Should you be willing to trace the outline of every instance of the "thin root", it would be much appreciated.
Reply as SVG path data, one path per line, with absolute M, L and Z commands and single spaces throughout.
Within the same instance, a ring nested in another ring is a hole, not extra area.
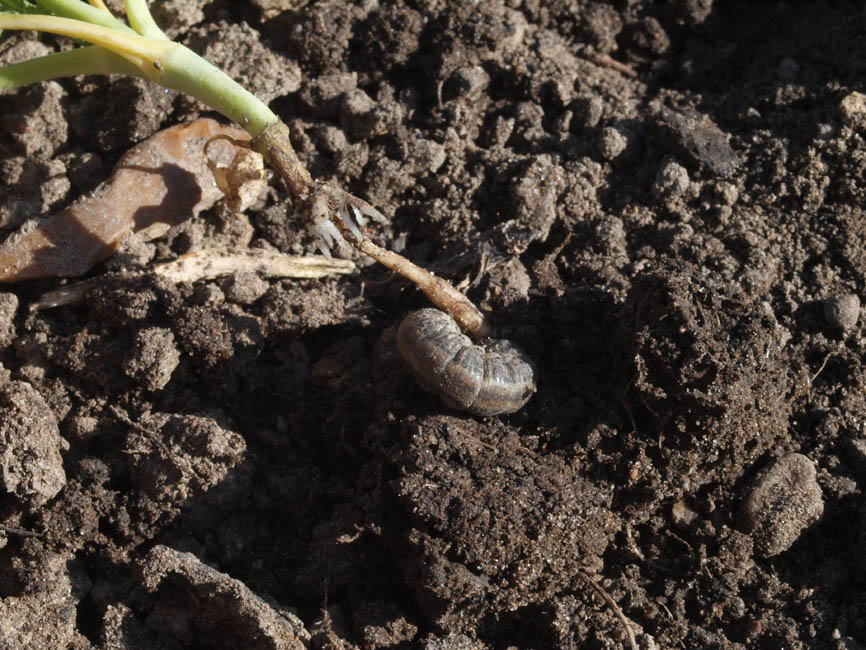
M 27 537 L 32 537 L 37 538 L 42 537 L 42 533 L 35 532 L 20 528 L 6 525 L 4 524 L 0 524 L 0 530 L 8 534 L 12 534 Z
M 586 59 L 599 66 L 615 70 L 628 77 L 635 78 L 638 76 L 636 71 L 626 64 L 614 59 L 609 54 L 595 53 L 585 55 Z
M 311 221 L 308 230 L 317 237 L 319 248 L 326 257 L 330 257 L 330 248 L 335 244 L 346 240 L 358 249 L 418 285 L 432 303 L 452 314 L 460 326 L 476 339 L 483 339 L 490 334 L 489 320 L 465 296 L 445 280 L 417 266 L 399 254 L 380 248 L 364 236 L 365 217 L 383 223 L 388 223 L 382 213 L 365 201 L 329 184 L 313 181 L 310 174 L 298 157 L 291 143 L 289 129 L 283 122 L 270 123 L 252 142 L 252 148 L 264 156 L 265 161 L 273 165 L 295 199 L 303 204 Z
M 638 650 L 637 643 L 629 620 L 624 614 L 617 604 L 604 588 L 594 580 L 587 574 L 581 571 L 580 574 L 584 579 L 602 598 L 605 602 L 613 611 L 621 623 L 625 630 L 630 646 L 632 650 Z
M 380 212 L 365 202 L 335 188 L 330 188 L 329 193 L 314 201 L 311 209 L 314 216 L 322 217 L 314 220 L 311 230 L 320 236 L 320 249 L 324 250 L 321 239 L 326 247 L 333 240 L 349 242 L 359 250 L 417 285 L 433 304 L 451 314 L 463 330 L 479 341 L 491 335 L 491 327 L 488 319 L 467 297 L 447 281 L 420 267 L 398 253 L 384 249 L 365 237 L 362 230 L 365 224 L 363 214 L 379 222 L 386 221 Z M 337 214 L 338 219 L 328 219 L 327 214 Z M 331 199 L 330 207 L 325 199 Z

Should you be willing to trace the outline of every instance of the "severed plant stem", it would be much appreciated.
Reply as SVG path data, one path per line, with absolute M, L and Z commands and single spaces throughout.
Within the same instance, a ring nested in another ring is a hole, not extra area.
M 288 127 L 260 100 L 213 65 L 181 44 L 171 41 L 155 23 L 144 0 L 124 0 L 129 26 L 116 19 L 101 0 L 36 0 L 36 10 L 46 13 L 32 13 L 32 4 L 7 0 L 2 4 L 18 12 L 0 11 L 0 29 L 45 31 L 88 42 L 93 46 L 37 58 L 0 69 L 0 91 L 39 81 L 86 73 L 120 73 L 143 77 L 163 86 L 189 94 L 244 128 L 252 137 L 251 145 L 278 172 L 297 203 L 321 211 L 335 195 L 342 197 L 341 213 L 348 214 L 347 205 L 360 205 L 379 213 L 357 197 L 322 183 L 315 183 L 292 146 Z M 348 238 L 358 249 L 416 284 L 435 305 L 451 313 L 462 328 L 479 340 L 490 334 L 487 318 L 461 293 L 446 281 L 419 267 L 397 253 L 383 249 L 362 236 L 356 237 L 353 232 Z
M 96 46 L 88 46 L 47 55 L 38 59 L 26 60 L 0 69 L 0 90 L 10 89 L 48 80 L 85 74 L 121 74 L 140 77 L 144 76 L 138 68 L 119 55 Z
M 191 95 L 243 127 L 254 137 L 260 134 L 267 125 L 277 122 L 278 118 L 264 103 L 217 68 L 181 44 L 170 41 L 154 23 L 143 0 L 127 0 L 127 7 L 142 34 L 116 20 L 111 14 L 76 0 L 39 0 L 41 8 L 61 14 L 57 15 L 0 13 L 0 29 L 26 30 L 30 29 L 58 34 L 85 41 L 123 59 L 135 69 L 133 73 L 159 84 Z M 83 72 L 82 65 L 87 57 L 80 55 L 59 61 L 50 55 L 0 69 L 0 90 L 10 89 L 37 80 L 46 80 Z M 90 54 L 101 67 L 90 72 L 122 72 L 130 68 L 107 55 L 101 59 Z
M 434 305 L 450 313 L 461 328 L 477 340 L 482 340 L 491 334 L 491 327 L 488 319 L 467 297 L 447 281 L 420 267 L 401 255 L 380 247 L 368 239 L 358 241 L 348 238 L 358 249 L 393 271 L 398 273 L 418 286 Z
M 89 42 L 116 53 L 137 66 L 147 75 L 146 63 L 153 67 L 153 62 L 164 56 L 170 48 L 169 42 L 160 42 L 145 38 L 133 32 L 129 33 L 114 28 L 70 18 L 51 15 L 21 15 L 14 14 L 0 16 L 0 25 L 3 29 L 20 30 L 32 29 L 61 35 Z M 106 16 L 105 12 L 93 9 L 99 16 Z
M 133 29 L 114 17 L 104 4 L 100 7 L 96 5 L 92 6 L 78 0 L 37 0 L 37 6 L 39 10 L 52 15 L 61 16 L 133 34 L 137 33 Z
M 93 6 L 106 12 L 110 14 L 111 13 L 109 9 L 102 0 L 89 0 L 89 3 Z
M 259 134 L 253 137 L 252 148 L 263 156 L 266 162 L 273 166 L 295 198 L 299 199 L 305 196 L 312 182 L 312 177 L 297 155 L 291 143 L 289 128 L 280 120 L 265 126 Z
M 144 0 L 126 0 L 125 5 L 128 19 L 131 27 L 138 33 L 147 38 L 158 40 L 170 40 L 155 22 Z

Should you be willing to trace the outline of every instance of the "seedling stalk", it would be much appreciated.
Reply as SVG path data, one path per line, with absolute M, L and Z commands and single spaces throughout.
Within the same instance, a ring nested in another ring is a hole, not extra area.
M 144 0 L 124 0 L 129 26 L 116 19 L 101 0 L 93 0 L 88 4 L 80 0 L 0 0 L 0 30 L 37 30 L 62 35 L 92 44 L 81 48 L 45 56 L 0 68 L 0 91 L 71 75 L 116 73 L 137 76 L 190 95 L 246 129 L 252 137 L 252 145 L 277 171 L 298 204 L 319 219 L 324 213 L 342 229 L 336 214 L 352 219 L 351 205 L 368 216 L 381 217 L 377 210 L 362 200 L 338 188 L 313 180 L 292 147 L 287 126 L 261 101 L 214 66 L 181 44 L 171 41 L 155 23 Z M 361 235 L 354 224 L 347 239 L 360 250 L 417 284 L 434 304 L 451 312 L 462 327 L 478 338 L 485 337 L 490 330 L 485 317 L 467 298 L 445 281 L 416 266 L 398 254 L 382 249 Z M 333 225 L 323 230 L 334 232 Z

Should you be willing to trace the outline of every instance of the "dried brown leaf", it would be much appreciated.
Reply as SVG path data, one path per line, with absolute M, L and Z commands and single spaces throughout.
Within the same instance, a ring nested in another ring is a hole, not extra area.
M 119 162 L 111 176 L 91 194 L 41 222 L 26 225 L 0 245 L 0 282 L 13 282 L 31 278 L 80 275 L 113 253 L 124 236 L 134 231 L 144 241 L 160 237 L 174 225 L 212 206 L 222 195 L 209 170 L 204 155 L 205 144 L 216 136 L 224 135 L 239 140 L 248 140 L 248 135 L 238 127 L 222 125 L 211 119 L 202 119 L 165 129 L 130 150 Z M 211 158 L 233 159 L 234 147 L 226 142 L 214 144 L 209 150 Z

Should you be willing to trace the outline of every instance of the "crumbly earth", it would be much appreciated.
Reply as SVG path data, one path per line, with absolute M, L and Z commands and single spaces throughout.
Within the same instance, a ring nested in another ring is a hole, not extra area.
M 210 55 L 267 100 L 292 128 L 296 149 L 313 173 L 365 198 L 392 219 L 371 236 L 450 279 L 493 314 L 500 335 L 522 345 L 537 364 L 538 392 L 524 409 L 510 416 L 478 418 L 451 411 L 413 384 L 394 353 L 394 324 L 426 301 L 411 287 L 354 253 L 358 274 L 331 280 L 268 280 L 247 274 L 179 286 L 138 270 L 190 251 L 228 245 L 301 253 L 314 250 L 279 186 L 241 216 L 217 207 L 92 270 L 93 288 L 77 304 L 31 312 L 30 304 L 65 281 L 39 280 L 6 286 L 0 296 L 0 648 L 283 648 L 456 650 L 629 647 L 626 618 L 638 648 L 866 649 L 866 329 L 859 311 L 866 284 L 866 48 L 864 3 L 753 3 L 556 0 L 415 1 L 162 0 L 154 11 L 177 38 Z M 84 76 L 0 95 L 0 221 L 7 229 L 57 210 L 103 181 L 123 152 L 158 129 L 206 114 L 195 101 L 136 80 Z M 0 44 L 3 62 L 54 50 L 62 41 L 6 34 Z

